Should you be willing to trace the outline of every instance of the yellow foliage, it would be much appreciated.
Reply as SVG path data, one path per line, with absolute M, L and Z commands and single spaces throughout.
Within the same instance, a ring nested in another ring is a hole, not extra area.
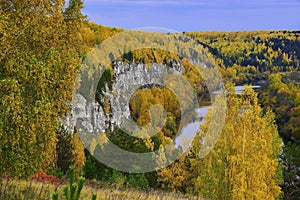
M 75 132 L 72 137 L 72 160 L 73 164 L 77 170 L 81 170 L 84 165 L 85 161 L 84 146 L 79 137 L 78 133 Z

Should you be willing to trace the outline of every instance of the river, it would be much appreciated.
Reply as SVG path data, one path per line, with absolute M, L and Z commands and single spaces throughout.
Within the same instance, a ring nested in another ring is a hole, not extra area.
M 175 142 L 175 146 L 177 147 L 181 146 L 185 152 L 190 146 L 191 148 L 192 138 L 196 137 L 195 136 L 196 132 L 200 131 L 200 125 L 203 124 L 204 124 L 204 120 L 209 108 L 212 106 L 201 106 L 195 110 L 196 114 L 196 120 L 187 124 L 187 125 L 183 127 L 180 134 L 176 137 Z M 235 92 L 238 96 L 239 95 L 243 93 L 245 89 L 244 86 L 236 86 L 235 88 Z M 254 89 L 258 89 L 262 87 L 258 85 L 257 85 L 253 86 L 250 86 Z M 217 94 L 220 92 L 218 91 L 214 91 L 213 94 Z

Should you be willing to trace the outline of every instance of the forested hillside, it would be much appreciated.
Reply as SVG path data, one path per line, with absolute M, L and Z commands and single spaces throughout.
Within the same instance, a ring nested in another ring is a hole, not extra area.
M 244 32 L 222 33 L 212 32 L 184 33 L 201 43 L 211 55 L 226 81 L 238 84 L 258 84 L 263 87 L 259 90 L 259 98 L 253 101 L 258 101 L 257 105 L 262 107 L 261 114 L 257 113 L 252 115 L 258 117 L 264 112 L 268 121 L 266 126 L 274 128 L 260 128 L 256 130 L 246 129 L 247 142 L 246 147 L 252 149 L 258 147 L 263 149 L 263 142 L 260 146 L 259 141 L 250 142 L 261 135 L 274 134 L 263 140 L 278 146 L 268 147 L 262 152 L 266 153 L 268 149 L 273 149 L 274 155 L 265 156 L 276 158 L 271 165 L 262 168 L 267 172 L 259 172 L 259 174 L 253 174 L 253 179 L 258 180 L 257 188 L 262 187 L 264 180 L 258 177 L 266 178 L 270 172 L 274 173 L 269 183 L 279 186 L 272 189 L 268 185 L 266 189 L 272 191 L 269 195 L 263 192 L 254 197 L 253 193 L 258 192 L 258 189 L 251 191 L 242 187 L 255 187 L 252 180 L 250 185 L 251 176 L 247 174 L 242 183 L 232 183 L 233 177 L 229 178 L 228 170 L 234 170 L 230 167 L 230 157 L 238 163 L 243 162 L 238 160 L 238 154 L 229 156 L 232 149 L 223 155 L 212 153 L 206 158 L 197 162 L 192 152 L 185 154 L 180 160 L 169 167 L 152 174 L 145 174 L 147 182 L 142 183 L 154 187 L 161 187 L 182 192 L 219 199 L 230 198 L 234 199 L 249 198 L 275 198 L 281 189 L 284 193 L 280 196 L 286 199 L 291 199 L 298 196 L 299 187 L 298 174 L 299 159 L 296 158 L 299 153 L 298 139 L 299 119 L 298 105 L 299 83 L 299 31 L 257 31 L 255 32 Z M 150 91 L 140 91 L 138 99 L 140 107 L 132 106 L 132 115 L 138 124 L 145 124 L 149 118 L 147 110 L 151 104 L 166 102 L 156 94 L 161 89 L 153 87 Z M 122 59 L 126 62 L 154 62 L 167 64 L 173 60 L 181 60 L 178 56 L 154 49 L 146 49 L 124 55 Z M 234 147 L 233 139 L 238 137 L 240 129 L 232 122 L 227 125 L 237 129 L 228 131 L 229 135 L 225 137 L 226 131 L 222 133 L 225 138 L 219 140 L 221 148 Z M 164 135 L 170 135 L 170 131 L 175 131 L 176 113 L 168 117 L 167 125 L 163 131 Z M 161 136 L 152 139 L 154 146 L 149 148 L 156 148 L 168 141 Z M 252 161 L 242 161 L 247 163 L 250 171 L 258 171 L 255 167 L 256 160 L 264 160 L 255 156 Z M 202 79 L 195 71 L 191 70 L 191 75 L 187 76 L 191 82 Z M 195 176 L 196 166 L 213 166 L 212 171 L 197 171 Z M 258 127 L 265 123 L 253 118 L 250 127 Z M 197 91 L 204 97 L 208 97 L 202 83 Z M 243 171 L 236 171 L 238 179 L 243 178 Z M 239 100 L 228 99 L 228 103 L 233 101 L 235 106 L 239 105 Z M 115 143 L 125 148 L 122 136 L 119 144 L 116 139 Z M 285 145 L 283 147 L 281 141 L 276 135 L 278 131 Z M 277 158 L 281 161 L 276 167 L 274 163 Z M 246 155 L 261 155 L 254 151 Z M 230 141 L 231 134 L 238 134 Z M 147 148 L 147 142 L 141 148 Z M 123 173 L 125 181 L 128 175 Z M 252 132 L 259 135 L 250 136 Z M 261 163 L 268 164 L 267 159 Z M 184 62 L 185 68 L 190 65 Z M 194 188 L 189 186 L 200 184 Z M 247 171 L 245 166 L 239 166 Z M 238 142 L 246 141 L 241 138 Z M 213 164 L 216 160 L 218 160 L 218 164 Z M 215 167 L 219 173 L 214 172 Z M 155 100 L 156 95 L 160 100 Z M 275 117 L 270 111 L 274 111 Z M 260 130 L 266 130 L 263 134 Z M 227 166 L 223 170 L 221 166 Z M 275 168 L 271 171 L 270 166 Z M 141 113 L 136 113 L 137 109 Z M 250 114 L 247 119 L 251 119 Z M 143 175 L 139 176 L 142 180 Z M 190 163 L 198 163 L 193 165 Z M 208 182 L 210 186 L 206 186 Z
M 215 57 L 216 63 L 223 68 L 227 68 L 225 75 L 235 82 L 242 83 L 252 83 L 256 80 L 266 79 L 270 73 L 284 72 L 299 71 L 300 43 L 300 31 L 254 31 L 252 32 L 217 32 L 209 33 L 205 32 L 195 33 L 188 33 L 186 34 L 198 41 L 206 47 L 208 51 L 212 53 Z
M 99 183 L 120 189 L 133 188 L 148 191 L 152 189 L 181 193 L 200 198 L 217 199 L 297 199 L 300 195 L 300 58 L 300 31 L 209 32 L 198 32 L 182 33 L 187 37 L 191 37 L 205 48 L 221 73 L 226 84 L 227 100 L 219 103 L 228 107 L 222 133 L 215 146 L 205 158 L 199 158 L 198 154 L 207 136 L 209 123 L 213 120 L 213 112 L 209 110 L 204 122 L 192 143 L 191 149 L 185 152 L 180 148 L 171 148 L 160 152 L 157 162 L 165 163 L 167 157 L 183 153 L 180 158 L 169 166 L 146 173 L 134 173 L 122 172 L 102 164 L 93 156 L 96 150 L 104 150 L 107 140 L 100 134 L 95 138 L 88 151 L 83 145 L 75 127 L 74 133 L 67 132 L 60 122 L 70 111 L 75 79 L 82 62 L 92 49 L 108 38 L 124 31 L 123 29 L 106 27 L 87 21 L 81 12 L 83 5 L 81 0 L 71 0 L 66 7 L 65 1 L 35 1 L 25 2 L 18 0 L 1 2 L 0 13 L 0 178 L 0 200 L 4 194 L 2 187 L 4 180 L 17 179 L 43 180 L 39 175 L 65 183 L 71 165 L 76 166 L 76 172 Z M 105 130 L 104 134 L 116 145 L 131 152 L 144 153 L 159 149 L 173 140 L 176 136 L 181 118 L 178 100 L 172 91 L 167 88 L 155 85 L 148 85 L 135 92 L 129 103 L 131 117 L 138 125 L 143 126 L 151 123 L 151 106 L 159 104 L 166 109 L 166 122 L 157 134 L 149 138 L 138 138 L 127 135 L 119 128 L 112 130 Z M 166 67 L 179 63 L 183 65 L 183 77 L 190 82 L 197 95 L 198 103 L 209 103 L 210 98 L 202 76 L 192 64 L 178 55 L 158 49 L 141 49 L 120 56 L 117 60 L 127 64 L 140 63 L 156 63 Z M 98 85 L 96 99 L 107 115 L 111 114 L 111 101 L 102 97 L 106 86 L 110 87 L 116 81 L 112 63 L 106 70 Z M 234 84 L 261 85 L 257 93 L 247 85 L 244 94 L 235 95 Z
M 299 159 L 299 139 L 300 115 L 299 108 L 300 78 L 300 31 L 256 31 L 254 32 L 219 32 L 209 33 L 205 32 L 195 33 L 187 33 L 206 47 L 208 51 L 214 55 L 216 63 L 223 72 L 224 78 L 232 81 L 239 85 L 245 83 L 254 85 L 258 84 L 263 87 L 259 92 L 259 102 L 266 112 L 269 109 L 273 110 L 278 131 L 285 144 L 280 159 L 284 166 L 283 174 L 285 182 L 281 185 L 283 189 L 285 199 L 297 199 L 300 195 L 300 183 L 298 177 L 300 173 L 299 168 L 300 164 Z

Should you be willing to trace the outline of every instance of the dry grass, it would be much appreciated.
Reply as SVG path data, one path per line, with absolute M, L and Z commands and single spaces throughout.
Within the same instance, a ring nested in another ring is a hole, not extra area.
M 51 196 L 54 191 L 57 191 L 59 195 L 59 199 L 65 199 L 63 196 L 63 187 L 66 185 L 56 185 L 36 182 L 32 181 L 14 180 L 0 180 L 0 200 L 46 200 L 51 199 Z M 135 200 L 160 200 L 195 199 L 199 198 L 185 196 L 173 193 L 168 193 L 160 191 L 145 191 L 130 189 L 117 189 L 113 187 L 111 188 L 104 188 L 84 187 L 81 194 L 81 199 L 91 199 L 92 192 L 97 194 L 97 200 L 128 200 L 126 199 Z

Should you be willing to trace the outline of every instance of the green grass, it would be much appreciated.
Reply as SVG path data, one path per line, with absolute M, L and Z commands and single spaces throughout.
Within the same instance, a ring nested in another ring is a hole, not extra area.
M 63 195 L 63 189 L 66 185 L 56 185 L 32 181 L 16 180 L 0 180 L 0 200 L 47 200 L 51 199 L 52 193 L 56 191 L 59 195 L 59 199 L 65 199 Z M 81 199 L 91 199 L 92 193 L 97 193 L 97 200 L 128 200 L 126 199 L 135 200 L 164 200 L 187 199 L 199 199 L 195 197 L 190 197 L 174 193 L 170 193 L 159 191 L 146 191 L 131 189 L 118 189 L 113 186 L 109 187 L 104 187 L 98 188 L 97 186 L 91 187 L 86 185 L 81 192 Z

